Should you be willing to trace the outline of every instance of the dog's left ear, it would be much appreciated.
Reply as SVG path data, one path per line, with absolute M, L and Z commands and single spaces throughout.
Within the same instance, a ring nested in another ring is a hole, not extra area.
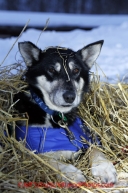
M 102 46 L 104 41 L 103 40 L 99 40 L 101 41 L 98 41 L 88 45 L 82 49 L 77 51 L 77 54 L 81 56 L 82 60 L 88 67 L 90 69 L 93 65 L 100 53 L 101 49 Z
M 35 45 L 31 42 L 27 41 L 26 42 L 22 42 L 18 43 L 19 50 L 25 62 L 28 67 L 32 66 L 33 63 L 39 60 L 39 58 L 41 50 Z

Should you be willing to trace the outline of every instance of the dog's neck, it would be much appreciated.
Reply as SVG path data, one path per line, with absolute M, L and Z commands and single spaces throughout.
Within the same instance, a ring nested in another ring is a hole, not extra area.
M 46 112 L 45 127 L 51 127 L 51 125 L 49 120 L 50 116 L 52 118 L 52 122 L 54 122 L 57 126 L 58 124 L 58 127 L 64 128 L 66 130 L 67 134 L 68 135 L 70 140 L 74 140 L 75 137 L 74 137 L 73 133 L 69 130 L 68 125 L 68 120 L 66 116 L 62 113 L 57 111 L 51 110 L 44 102 L 37 94 L 32 91 L 34 90 L 30 90 L 31 94 L 33 99 L 36 103 L 42 110 Z M 55 116 L 58 116 L 60 120 L 56 122 L 53 117 Z
M 58 126 L 58 121 L 60 121 L 60 120 L 67 123 L 69 125 L 71 125 L 74 121 L 77 115 L 76 110 L 76 108 L 73 108 L 72 111 L 71 111 L 67 113 L 62 113 L 58 111 L 55 111 L 49 108 L 45 103 L 43 99 L 43 98 L 42 94 L 38 91 L 38 89 L 30 87 L 30 90 L 33 101 L 46 113 L 45 121 L 45 125 L 47 125 L 47 127 L 58 127 L 59 125 Z
M 53 115 L 58 113 L 58 112 L 53 110 L 49 108 L 41 98 L 34 92 L 33 91 L 32 89 L 30 90 L 32 98 L 36 103 L 39 107 L 40 105 L 40 108 L 48 114 L 53 116 Z

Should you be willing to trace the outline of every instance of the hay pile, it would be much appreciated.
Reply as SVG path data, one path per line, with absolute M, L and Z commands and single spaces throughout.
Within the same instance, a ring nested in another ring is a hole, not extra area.
M 26 87 L 26 83 L 20 80 L 23 73 L 21 64 L 14 64 L 0 69 L 0 142 L 2 146 L 0 157 L 0 187 L 3 193 L 10 192 L 10 193 L 19 192 L 31 193 L 50 192 L 83 192 L 84 188 L 84 192 L 104 192 L 104 190 L 99 189 L 95 191 L 95 188 L 89 188 L 84 186 L 83 188 L 63 188 L 58 187 L 50 188 L 45 188 L 41 187 L 36 188 L 31 186 L 26 188 L 17 186 L 19 182 L 24 182 L 57 182 L 56 175 L 57 171 L 49 165 L 48 166 L 47 157 L 39 155 L 36 155 L 25 148 L 23 142 L 17 142 L 15 139 L 15 125 L 17 120 L 25 119 L 16 112 L 14 108 L 13 98 L 14 94 L 22 90 Z M 104 148 L 103 151 L 106 155 L 106 157 L 114 163 L 117 170 L 120 175 L 124 172 L 122 178 L 128 173 L 128 85 L 119 83 L 117 85 L 113 85 L 105 83 L 101 83 L 97 78 L 93 77 L 90 88 L 90 92 L 86 94 L 83 101 L 80 106 L 79 111 L 80 116 L 82 117 L 85 123 L 91 130 L 93 134 L 97 134 L 101 139 Z M 89 149 L 86 154 L 81 157 L 73 163 L 77 167 L 81 169 L 87 177 L 87 181 L 91 182 L 95 182 L 90 173 L 90 168 L 88 162 Z M 7 125 L 9 125 L 9 127 L 12 131 L 12 137 L 10 137 L 8 132 Z M 12 69 L 17 70 L 17 75 L 12 75 Z M 109 191 L 113 192 L 113 189 L 110 189 Z M 5 136 L 5 130 L 7 136 Z

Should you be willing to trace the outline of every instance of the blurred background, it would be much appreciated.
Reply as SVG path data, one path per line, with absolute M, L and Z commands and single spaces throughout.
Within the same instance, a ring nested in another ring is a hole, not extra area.
M 18 42 L 25 41 L 31 41 L 37 45 L 42 49 L 45 49 L 50 46 L 57 46 L 68 47 L 74 50 L 77 50 L 90 43 L 103 39 L 104 43 L 100 56 L 97 60 L 98 66 L 93 66 L 92 71 L 97 72 L 98 67 L 98 72 L 101 79 L 107 81 L 111 81 L 111 82 L 128 80 L 128 18 L 128 0 L 0 0 L 0 65 L 6 66 L 10 66 L 10 64 L 21 63 L 22 59 L 18 50 Z M 29 20 L 29 23 L 24 31 L 21 36 L 17 40 L 17 37 L 21 32 L 23 28 Z M 49 17 L 48 27 L 42 32 L 42 31 L 46 25 L 46 22 Z M 14 64 L 13 69 L 16 68 Z
M 48 0 L 12 0 L 0 0 L 0 10 L 26 11 L 43 12 L 47 12 L 66 13 L 85 14 L 128 14 L 128 0 Z
M 81 29 L 90 30 L 95 27 L 105 24 L 102 22 L 107 20 L 108 24 L 113 24 L 111 18 L 103 18 L 101 23 L 101 18 L 95 16 L 100 15 L 100 16 L 107 15 L 120 15 L 128 14 L 128 0 L 48 0 L 0 0 L 0 37 L 17 36 L 28 19 L 31 19 L 30 28 L 33 27 L 38 29 L 42 29 L 45 24 L 46 19 L 50 17 L 51 23 L 49 26 L 48 30 L 67 31 L 78 28 Z M 80 17 L 76 23 L 76 17 L 73 18 L 74 15 L 90 15 L 91 19 L 85 16 L 84 23 Z M 34 13 L 34 16 L 37 21 L 35 21 L 30 13 Z M 119 22 L 114 19 L 114 23 Z M 41 21 L 39 23 L 39 16 Z M 51 13 L 55 14 L 51 16 Z M 39 15 L 42 13 L 44 15 Z M 28 15 L 25 14 L 29 13 Z M 89 22 L 86 21 L 89 20 Z M 68 14 L 68 19 L 67 17 Z M 117 19 L 118 21 L 118 16 Z M 58 21 L 59 18 L 59 23 Z

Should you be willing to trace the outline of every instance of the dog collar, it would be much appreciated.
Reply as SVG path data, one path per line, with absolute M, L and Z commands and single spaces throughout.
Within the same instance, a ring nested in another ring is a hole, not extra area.
M 67 131 L 69 138 L 71 141 L 75 139 L 75 138 L 72 132 L 68 129 L 67 124 L 67 118 L 62 114 L 60 112 L 49 109 L 49 107 L 44 103 L 42 99 L 31 90 L 30 90 L 32 97 L 37 104 L 39 105 L 42 110 L 51 115 L 52 119 L 53 117 L 53 115 L 57 115 L 62 119 L 57 123 L 55 123 L 62 127 Z
M 59 115 L 59 117 L 60 117 L 62 121 L 67 122 L 67 118 L 58 111 L 51 110 L 43 101 L 42 99 L 31 90 L 30 90 L 32 98 L 40 107 L 41 109 L 47 113 L 52 116 L 55 115 Z
M 32 90 L 30 90 L 32 97 L 33 100 L 39 105 L 42 110 L 51 115 L 59 114 L 59 112 L 57 111 L 51 110 L 43 101 L 37 94 L 36 96 L 36 92 L 35 94 Z

